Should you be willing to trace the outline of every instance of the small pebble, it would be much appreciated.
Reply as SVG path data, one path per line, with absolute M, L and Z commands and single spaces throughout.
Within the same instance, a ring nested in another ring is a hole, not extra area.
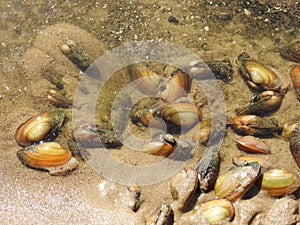
M 168 22 L 176 24 L 180 23 L 179 22 L 179 20 L 173 16 L 171 16 L 168 18 Z

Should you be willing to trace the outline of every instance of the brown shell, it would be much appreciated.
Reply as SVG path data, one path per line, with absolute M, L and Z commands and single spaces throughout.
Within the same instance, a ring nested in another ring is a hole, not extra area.
M 162 156 L 166 156 L 166 157 L 171 154 L 174 151 L 176 143 L 175 137 L 174 139 L 173 136 L 169 134 L 165 134 L 163 138 L 156 139 L 154 140 L 150 140 L 150 141 L 143 144 L 142 149 L 143 151 L 153 155 Z
M 33 143 L 39 142 L 48 138 L 55 136 L 55 132 L 59 130 L 63 124 L 66 114 L 64 111 L 60 110 L 59 111 L 49 112 L 43 112 L 39 114 L 32 117 L 19 126 L 16 131 L 15 138 L 19 145 L 26 147 Z
M 248 153 L 261 153 L 266 154 L 270 153 L 270 147 L 261 140 L 258 138 L 251 136 L 245 136 L 236 140 L 236 143 L 239 149 L 244 151 Z
M 297 98 L 300 99 L 300 64 L 299 64 L 292 66 L 289 70 L 289 71 L 291 78 L 296 94 Z
M 179 69 L 176 70 L 176 71 L 171 74 L 171 79 L 169 79 L 166 83 L 165 88 L 161 93 L 160 95 L 162 99 L 169 101 L 174 101 L 182 97 L 185 97 L 190 92 L 191 84 L 192 81 L 189 75 L 185 73 Z
M 234 156 L 232 160 L 233 164 L 237 166 L 243 166 L 248 164 L 252 162 L 257 162 L 263 167 L 265 167 L 265 162 L 261 159 L 256 157 L 245 155 L 236 155 L 238 156 Z
M 153 114 L 154 116 L 163 118 L 166 121 L 178 126 L 185 127 L 183 128 L 188 129 L 192 127 L 198 122 L 202 119 L 202 113 L 200 109 L 195 105 L 193 103 L 187 102 L 174 102 L 172 103 L 164 103 L 160 105 L 159 105 L 153 109 Z
M 143 93 L 149 95 L 155 95 L 158 93 L 159 89 L 161 83 L 163 78 L 158 75 L 151 70 L 148 66 L 146 66 L 139 64 L 133 64 L 128 67 L 128 71 L 130 78 L 131 81 L 135 82 L 135 84 L 138 90 Z

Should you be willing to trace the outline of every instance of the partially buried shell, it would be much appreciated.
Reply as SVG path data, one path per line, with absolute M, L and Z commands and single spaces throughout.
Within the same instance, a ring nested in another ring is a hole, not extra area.
M 166 135 L 159 137 L 161 138 L 150 140 L 150 141 L 143 144 L 142 149 L 143 151 L 153 155 L 162 156 L 167 156 L 171 154 L 174 150 L 176 146 L 176 139 L 170 134 L 166 134 Z
M 270 148 L 268 145 L 258 138 L 256 138 L 252 136 L 245 136 L 236 140 L 236 145 L 237 143 L 238 148 L 246 152 L 251 153 L 261 153 L 265 154 L 270 153 Z
M 67 108 L 71 106 L 72 106 L 72 101 L 67 98 L 61 91 L 53 89 L 50 89 L 48 93 L 48 99 L 54 106 L 63 108 Z
M 297 97 L 300 101 L 300 64 L 299 64 L 292 66 L 289 70 L 289 71 L 291 78 L 296 94 Z M 300 55 L 299 56 L 300 58 Z
M 250 87 L 255 88 L 253 89 L 275 90 L 280 90 L 282 86 L 282 82 L 280 77 L 279 76 L 274 70 L 260 62 L 256 60 L 251 58 L 246 52 L 244 52 L 238 56 L 236 60 L 236 62 L 239 68 L 241 74 L 246 80 Z
M 26 165 L 33 168 L 40 169 L 48 170 L 51 175 L 63 175 L 74 169 L 74 168 L 78 166 L 78 162 L 72 155 L 70 150 L 64 148 L 59 144 L 55 142 L 45 142 L 38 145 L 33 145 L 21 150 L 17 151 L 17 156 L 20 161 Z
M 267 171 L 263 173 L 262 183 L 261 188 L 262 186 L 262 189 L 266 190 L 268 194 L 274 197 L 281 197 L 287 195 L 287 194 L 291 194 L 297 190 L 299 189 L 300 183 L 299 177 L 295 174 L 285 169 L 273 169 Z
M 282 101 L 284 96 L 284 93 L 280 92 L 269 91 L 266 91 L 254 96 L 252 100 L 241 107 L 235 110 L 237 114 L 237 115 L 254 114 L 258 114 L 258 115 L 266 113 L 274 110 L 280 107 Z
M 224 198 L 232 202 L 236 201 L 236 200 L 244 195 L 259 177 L 261 172 L 261 165 L 257 162 L 253 162 L 243 166 L 235 166 L 230 169 L 230 170 L 218 177 L 214 188 L 216 195 L 220 198 Z
M 297 164 L 298 168 L 300 168 L 300 125 L 296 125 L 292 132 L 290 140 L 290 150 L 294 159 Z
M 62 126 L 64 122 L 66 114 L 65 111 L 59 110 L 60 111 L 47 112 L 43 112 L 37 115 L 32 117 L 19 126 L 16 131 L 15 138 L 19 145 L 24 146 L 29 146 L 30 144 L 39 142 L 43 140 L 50 139 L 51 139 L 56 136 L 57 133 Z
M 275 118 L 271 118 L 261 117 L 254 115 L 240 115 L 242 116 L 237 116 L 233 118 L 229 118 L 228 123 L 231 127 L 239 133 L 244 135 L 248 135 L 261 136 L 271 135 L 281 130 L 281 127 L 279 127 L 278 122 Z
M 192 103 L 188 102 L 176 102 L 172 103 L 164 103 L 157 106 L 153 109 L 153 114 L 155 117 L 159 117 L 164 119 L 165 121 L 175 125 L 180 126 L 184 129 L 189 129 L 202 119 L 202 113 L 200 109 Z
M 223 199 L 216 199 L 218 200 L 213 200 L 203 203 L 201 207 L 202 212 L 202 216 L 209 224 L 220 222 L 228 218 L 230 222 L 230 220 L 232 220 L 235 214 L 235 211 L 233 206 L 231 202 L 227 200 Z
M 232 160 L 233 164 L 238 166 L 242 166 L 247 165 L 252 162 L 257 162 L 263 167 L 265 167 L 265 162 L 261 159 L 256 157 L 245 155 L 236 155 L 238 156 L 234 156 Z

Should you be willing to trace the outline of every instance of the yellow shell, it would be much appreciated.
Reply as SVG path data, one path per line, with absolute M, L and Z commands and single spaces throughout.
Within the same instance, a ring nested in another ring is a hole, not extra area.
M 17 151 L 17 156 L 21 162 L 31 167 L 41 169 L 46 169 L 50 167 L 53 167 L 62 165 L 66 163 L 71 159 L 72 155 L 70 150 L 62 148 L 63 147 L 59 144 L 55 142 L 44 142 L 44 143 L 37 145 L 33 145 L 21 150 Z
M 64 111 L 60 110 L 59 111 L 49 112 L 43 112 L 39 114 L 32 117 L 19 126 L 16 131 L 15 138 L 19 145 L 24 146 L 28 146 L 33 143 L 39 142 L 48 138 L 51 138 L 51 135 L 55 136 L 54 133 L 60 129 L 63 124 L 66 115 Z
M 201 208 L 202 212 L 202 216 L 207 222 L 212 223 L 216 223 L 222 221 L 227 218 L 229 218 L 229 220 L 232 220 L 235 214 L 235 211 L 233 206 L 231 202 L 225 199 L 219 199 L 217 200 L 212 200 L 202 204 Z
M 218 177 L 217 181 L 216 181 L 214 189 L 216 194 L 219 198 L 224 198 L 232 202 L 236 201 L 239 198 L 243 196 L 258 178 L 260 174 L 261 170 L 261 165 L 257 162 L 253 162 L 243 166 L 237 166 L 232 168 L 224 174 Z
M 294 192 L 298 189 L 300 185 L 300 181 L 298 176 L 295 174 L 285 169 L 273 169 L 267 171 L 263 173 L 262 183 L 261 188 L 262 186 L 262 189 L 266 190 L 268 194 L 274 197 L 280 197 Z

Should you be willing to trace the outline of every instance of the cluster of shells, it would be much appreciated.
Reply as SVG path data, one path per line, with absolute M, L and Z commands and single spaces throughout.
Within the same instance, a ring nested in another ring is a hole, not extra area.
M 173 199 L 172 203 L 164 203 L 157 213 L 147 219 L 147 224 L 172 224 L 176 221 L 180 220 L 177 215 L 187 211 L 188 206 L 195 196 L 195 192 L 199 189 L 204 192 L 214 191 L 217 198 L 203 203 L 201 207 L 193 210 L 191 217 L 199 216 L 202 220 L 208 223 L 214 223 L 233 220 L 235 213 L 234 202 L 243 197 L 254 185 L 264 190 L 271 196 L 277 198 L 293 193 L 298 190 L 300 184 L 299 175 L 282 168 L 265 169 L 261 159 L 247 155 L 236 156 L 233 160 L 234 167 L 219 176 L 220 159 L 218 150 L 205 153 L 196 168 L 185 168 L 173 177 L 170 183 L 170 189 Z M 147 108 L 138 108 L 130 116 L 133 124 L 140 126 L 151 126 L 162 130 L 161 119 L 167 124 L 167 133 L 164 133 L 144 144 L 142 149 L 145 153 L 164 157 L 168 157 L 179 146 L 185 145 L 175 138 L 178 131 L 184 132 L 183 136 L 205 146 L 210 136 L 211 128 L 211 119 L 203 119 L 202 110 L 186 97 L 191 90 L 192 76 L 205 76 L 209 69 L 219 78 L 226 82 L 232 81 L 232 67 L 229 60 L 207 62 L 208 68 L 199 62 L 191 62 L 189 71 L 171 66 L 165 66 L 163 70 L 164 78 L 151 70 L 147 65 L 137 64 L 129 66 L 128 71 L 131 81 L 134 81 L 138 90 L 148 95 L 160 95 L 155 103 Z M 261 138 L 277 135 L 289 140 L 291 153 L 300 169 L 300 125 L 297 121 L 280 126 L 275 118 L 263 116 L 275 112 L 280 106 L 288 89 L 282 82 L 280 76 L 271 68 L 252 58 L 246 53 L 242 53 L 236 59 L 235 64 L 245 81 L 255 92 L 255 96 L 249 102 L 235 110 L 237 116 L 228 119 L 228 125 L 238 133 L 245 136 L 235 140 L 238 148 L 248 153 L 267 154 L 271 152 L 270 148 Z M 16 132 L 15 137 L 18 144 L 24 148 L 17 152 L 18 159 L 28 167 L 49 171 L 50 175 L 66 175 L 78 167 L 79 161 L 69 149 L 63 147 L 55 141 L 66 121 L 68 109 L 72 106 L 72 101 L 67 98 L 62 90 L 49 90 L 48 100 L 59 110 L 43 112 L 33 116 L 20 125 Z M 87 147 L 97 146 L 99 138 L 104 146 L 115 148 L 121 147 L 122 143 L 116 138 L 113 131 L 96 124 L 91 124 L 74 130 L 79 138 L 79 142 Z M 67 57 L 84 72 L 94 61 L 82 48 L 72 41 L 68 40 L 61 48 L 62 53 Z M 293 61 L 300 62 L 300 42 L 296 41 L 285 47 L 281 53 L 282 57 Z M 300 99 L 300 65 L 296 64 L 289 71 L 296 95 Z M 138 186 L 132 186 L 130 190 L 134 198 L 132 210 L 137 211 L 141 203 L 140 198 L 140 190 Z

